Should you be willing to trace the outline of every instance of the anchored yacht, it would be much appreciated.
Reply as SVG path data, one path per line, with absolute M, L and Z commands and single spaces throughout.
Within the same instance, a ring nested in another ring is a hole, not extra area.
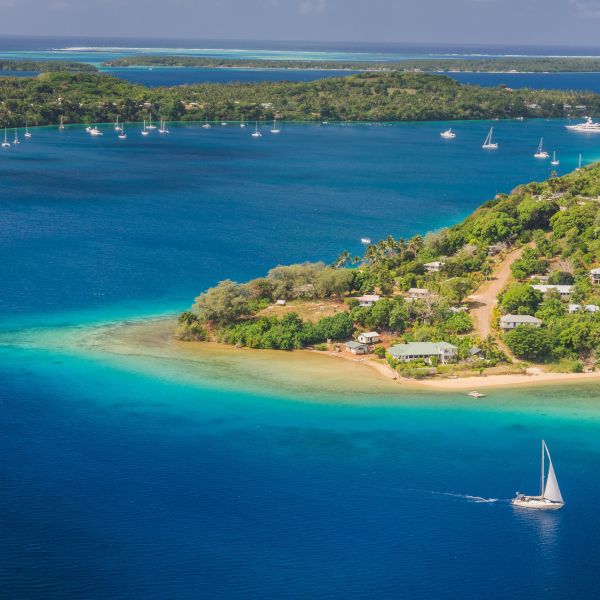
M 571 131 L 589 133 L 600 133 L 600 123 L 594 122 L 591 117 L 586 117 L 584 123 L 573 125 L 566 125 L 566 129 Z
M 548 152 L 543 149 L 543 138 L 541 138 L 536 152 L 533 156 L 537 159 L 545 159 L 549 158 L 549 156 Z
M 541 441 L 541 487 L 539 496 L 530 496 L 517 492 L 516 496 L 512 501 L 512 505 L 523 508 L 542 510 L 556 510 L 564 507 L 564 502 L 558 484 L 548 448 L 544 440 Z M 549 465 L 547 477 L 545 471 L 545 456 L 547 455 Z
M 453 139 L 457 136 L 456 135 L 452 130 L 452 128 L 449 129 L 440 133 L 440 136 L 445 139 Z
M 487 136 L 482 146 L 483 149 L 490 150 L 494 150 L 498 149 L 498 143 L 492 141 L 493 131 L 493 127 L 491 127 Z

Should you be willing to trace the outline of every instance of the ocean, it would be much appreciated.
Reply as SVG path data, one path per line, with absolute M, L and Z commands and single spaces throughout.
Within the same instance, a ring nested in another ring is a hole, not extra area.
M 431 392 L 370 382 L 371 374 L 318 357 L 292 378 L 293 355 L 249 373 L 220 355 L 203 365 L 165 353 L 150 357 L 143 350 L 143 335 L 125 353 L 89 333 L 100 325 L 184 310 L 205 287 L 227 277 L 241 281 L 262 274 L 273 265 L 305 260 L 332 260 L 344 249 L 359 253 L 361 237 L 408 236 L 455 223 L 484 201 L 522 182 L 547 178 L 550 165 L 532 159 L 540 137 L 560 154 L 560 174 L 575 168 L 580 152 L 586 163 L 600 158 L 599 139 L 566 132 L 563 121 L 452 123 L 458 138 L 445 142 L 438 135 L 449 123 L 324 125 L 283 123 L 281 135 L 254 139 L 235 124 L 206 130 L 196 125 L 170 125 L 171 135 L 140 137 L 139 125 L 127 124 L 128 140 L 118 140 L 108 125 L 102 138 L 91 138 L 79 127 L 33 129 L 33 139 L 0 153 L 0 503 L 3 544 L 0 560 L 1 595 L 10 599 L 387 598 L 502 599 L 517 594 L 550 598 L 595 598 L 600 585 L 596 554 L 600 539 L 595 510 L 600 494 L 594 477 L 600 465 L 600 415 L 597 385 L 494 390 L 477 402 L 462 393 Z M 537 492 L 540 438 L 548 442 L 567 506 L 554 514 L 520 513 L 508 504 L 515 491 Z M 479 147 L 492 124 L 500 149 L 487 154 Z

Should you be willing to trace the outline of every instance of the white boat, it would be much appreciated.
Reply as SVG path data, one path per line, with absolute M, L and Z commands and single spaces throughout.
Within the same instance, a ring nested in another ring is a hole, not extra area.
M 221 124 L 221 126 L 227 126 L 228 124 L 228 122 L 224 121 L 222 121 Z
M 360 240 L 362 244 L 369 245 L 372 243 L 371 239 L 366 237 L 364 237 Z
M 556 510 L 563 507 L 564 503 L 553 466 L 548 448 L 544 440 L 541 441 L 541 487 L 539 496 L 530 496 L 517 492 L 516 496 L 512 501 L 512 505 L 522 508 L 545 510 Z M 549 465 L 547 476 L 545 472 L 545 455 L 547 455 Z
M 487 149 L 492 150 L 498 149 L 498 143 L 496 143 L 492 141 L 493 131 L 493 127 L 491 127 L 489 132 L 482 146 L 483 149 Z
M 453 139 L 457 136 L 456 135 L 452 130 L 452 128 L 449 129 L 440 133 L 440 136 L 445 139 Z
M 63 131 L 65 128 L 64 123 L 64 119 L 62 115 L 60 118 L 59 131 Z
M 117 114 L 116 120 L 114 126 L 115 131 L 120 132 L 122 128 L 119 122 L 119 117 Z
M 143 126 L 143 130 L 142 128 L 141 134 L 142 136 L 146 136 L 150 133 L 146 124 L 146 122 L 144 119 Z
M 152 124 L 152 115 L 150 112 L 149 118 L 149 122 L 146 128 L 148 130 L 153 130 L 158 128 L 156 126 Z
M 274 118 L 272 130 L 271 128 L 270 132 L 273 134 L 277 134 L 281 132 L 281 130 L 277 125 L 277 120 L 275 119 Z
M 549 158 L 549 156 L 548 152 L 543 149 L 543 138 L 541 138 L 536 152 L 533 156 L 537 159 L 545 159 Z
M 31 131 L 30 133 L 28 129 L 28 124 L 26 120 L 25 128 L 24 137 L 28 139 L 32 137 Z
M 560 163 L 556 156 L 556 151 L 553 152 L 553 157 L 551 161 L 551 165 L 554 166 L 558 166 Z
M 256 122 L 255 129 L 255 131 L 250 135 L 255 138 L 262 137 L 262 133 L 259 131 L 258 126 L 258 122 Z
M 13 145 L 17 145 L 20 144 L 20 141 L 18 137 L 18 130 L 16 127 L 14 131 L 14 136 Z
M 593 133 L 600 133 L 600 124 L 593 121 L 591 117 L 586 117 L 584 123 L 580 123 L 575 125 L 569 125 L 565 126 L 567 130 L 576 132 Z
M 126 139 L 127 137 L 127 135 L 124 129 L 124 125 L 121 125 L 117 137 L 120 139 Z
M 246 126 L 246 123 L 242 120 L 240 123 L 240 127 L 243 128 L 247 127 Z
M 208 121 L 207 117 L 205 118 L 205 122 L 202 126 L 202 128 L 208 129 L 212 127 L 210 123 Z
M 468 393 L 468 396 L 472 397 L 477 399 L 485 397 L 485 394 L 481 393 L 477 391 L 472 391 Z
M 162 119 L 161 118 L 160 125 L 159 130 L 158 130 L 160 134 L 168 134 L 171 132 L 167 129 L 165 121 Z
M 8 142 L 7 137 L 7 129 L 5 126 L 4 131 L 4 140 L 2 144 L 2 147 L 5 148 L 10 148 L 11 144 Z
M 96 125 L 93 127 L 87 127 L 86 130 L 92 137 L 102 136 L 103 134 L 98 128 Z

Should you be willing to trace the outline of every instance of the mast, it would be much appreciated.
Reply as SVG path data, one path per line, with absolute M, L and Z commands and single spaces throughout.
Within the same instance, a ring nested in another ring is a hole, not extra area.
M 543 497 L 544 493 L 544 466 L 545 468 L 544 459 L 544 454 L 545 444 L 544 440 L 542 440 L 541 445 L 541 486 L 540 497 Z

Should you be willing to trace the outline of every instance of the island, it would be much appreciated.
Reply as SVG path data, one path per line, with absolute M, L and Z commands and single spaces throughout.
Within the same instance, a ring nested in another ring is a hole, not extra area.
M 0 77 L 0 118 L 7 127 L 58 123 L 61 119 L 67 124 L 114 122 L 118 116 L 120 121 L 140 122 L 151 115 L 170 121 L 253 121 L 279 119 L 319 122 L 344 121 L 362 121 L 369 122 L 536 118 L 580 117 L 600 113 L 600 94 L 559 90 L 514 90 L 504 87 L 494 88 L 460 84 L 448 76 L 422 73 L 382 72 L 366 73 L 309 82 L 278 82 L 207 84 L 154 88 L 132 83 L 101 73 L 46 72 L 34 77 Z
M 519 186 L 508 195 L 500 194 L 455 226 L 406 239 L 390 237 L 368 246 L 361 257 L 343 251 L 331 265 L 323 262 L 276 266 L 263 277 L 242 283 L 226 280 L 198 295 L 192 307 L 179 315 L 176 337 L 183 342 L 215 341 L 240 347 L 288 350 L 308 349 L 354 360 L 361 359 L 400 378 L 446 378 L 551 372 L 568 373 L 594 372 L 600 359 L 600 162 L 564 176 Z
M 85 63 L 66 61 L 53 61 L 49 60 L 41 61 L 17 60 L 10 60 L 2 59 L 0 62 L 0 72 L 4 71 L 17 72 L 36 72 L 40 73 L 49 72 L 96 72 L 99 70 L 93 65 Z

